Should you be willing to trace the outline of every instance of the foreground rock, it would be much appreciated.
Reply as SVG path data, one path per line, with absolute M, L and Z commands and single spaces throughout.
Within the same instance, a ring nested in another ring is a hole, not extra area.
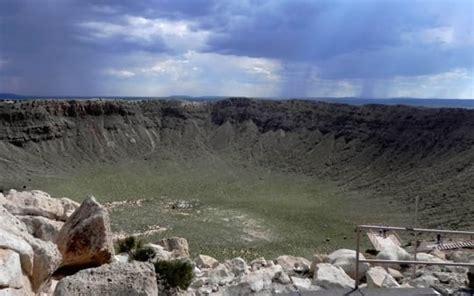
M 395 245 L 387 245 L 381 252 L 377 254 L 376 258 L 382 260 L 392 260 L 405 261 L 412 260 L 412 257 L 407 251 L 400 247 Z M 383 264 L 384 267 L 389 267 L 400 271 L 401 267 L 399 264 Z
M 22 271 L 20 262 L 20 258 L 19 254 L 14 251 L 5 249 L 0 249 L 0 287 L 7 287 L 15 289 L 19 289 L 23 287 L 22 278 Z
M 337 267 L 332 265 L 328 263 L 319 263 L 316 267 L 313 279 L 313 283 L 326 289 L 339 288 L 353 288 L 355 284 L 355 281 L 347 275 L 341 267 Z
M 154 296 L 158 295 L 158 290 L 154 268 L 152 264 L 140 262 L 123 263 L 115 262 L 117 263 L 107 264 L 97 268 L 83 270 L 71 276 L 66 277 L 59 281 L 54 292 L 54 296 L 92 295 L 113 296 Z
M 38 291 L 43 288 L 43 284 L 47 283 L 51 276 L 57 269 L 61 262 L 62 257 L 56 245 L 50 242 L 43 241 L 39 239 L 34 238 L 29 240 L 29 243 L 32 247 L 35 255 L 34 258 L 33 270 L 33 274 L 31 278 L 31 284 L 34 291 Z
M 319 290 L 330 289 L 354 289 L 355 281 L 346 273 L 355 271 L 354 261 L 355 251 L 349 250 L 339 250 L 327 256 L 323 255 L 316 256 L 313 262 L 314 268 L 311 273 L 296 273 L 294 267 L 304 264 L 294 264 L 298 261 L 305 262 L 298 257 L 290 256 L 281 256 L 274 260 L 266 260 L 262 258 L 255 259 L 248 264 L 241 258 L 235 258 L 231 260 L 226 260 L 221 264 L 211 257 L 203 255 L 199 256 L 199 267 L 195 267 L 193 282 L 184 295 L 295 295 L 303 294 L 308 295 Z M 443 295 L 450 295 L 458 289 L 467 287 L 467 269 L 458 267 L 433 268 L 433 266 L 419 266 L 417 273 L 417 278 L 413 280 L 411 276 L 412 269 L 404 267 L 400 271 L 380 266 L 368 266 L 369 268 L 360 282 L 361 287 L 385 289 L 390 288 L 409 288 L 418 287 L 431 288 L 439 292 Z M 422 259 L 439 260 L 430 256 L 421 255 Z M 405 253 L 396 251 L 394 255 Z M 312 273 L 313 278 L 309 278 Z
M 204 255 L 198 255 L 195 259 L 194 261 L 197 267 L 202 268 L 214 268 L 218 266 L 219 264 L 219 262 L 214 258 L 210 256 Z
M 304 273 L 309 271 L 310 270 L 311 262 L 308 260 L 302 257 L 297 257 L 293 256 L 283 255 L 284 256 L 280 256 L 275 260 L 276 264 L 280 265 L 286 272 L 293 273 Z
M 33 266 L 34 256 L 33 248 L 27 243 L 27 241 L 20 236 L 16 235 L 13 233 L 4 229 L 0 228 L 0 248 L 14 251 L 19 254 L 20 258 L 21 266 L 24 271 L 27 275 L 31 275 L 33 270 Z M 2 217 L 0 212 L 0 223 Z M 0 206 L 0 210 L 2 209 Z
M 248 273 L 250 269 L 247 264 L 245 260 L 242 258 L 238 257 L 233 259 L 224 261 L 224 264 L 234 275 L 239 276 Z
M 281 265 L 275 263 L 271 260 L 267 261 L 262 258 L 259 258 L 250 263 L 255 267 L 250 267 L 243 258 L 238 257 L 227 261 L 214 267 L 206 268 L 202 271 L 196 267 L 194 280 L 185 295 L 274 295 L 290 293 L 289 295 L 294 295 L 300 291 L 315 291 L 323 288 L 312 284 L 311 279 L 307 278 L 308 274 L 296 276 L 290 276 Z M 293 272 L 293 268 L 287 268 L 286 270 Z M 283 256 L 286 258 L 291 256 Z
M 59 199 L 53 198 L 48 194 L 38 190 L 19 192 L 12 189 L 8 193 L 0 202 L 3 202 L 3 206 L 11 213 L 15 215 L 20 215 L 39 216 L 54 220 L 65 221 L 79 206 L 79 204 L 67 198 Z
M 335 251 L 328 256 L 328 260 L 332 265 L 340 267 L 353 279 L 357 278 L 356 277 L 356 251 L 347 249 L 342 249 Z M 360 262 L 359 265 L 359 279 L 362 279 L 369 268 L 369 264 Z M 365 260 L 364 254 L 359 253 L 359 258 Z
M 287 275 L 285 276 L 282 267 L 278 265 L 262 269 L 243 275 L 237 279 L 235 284 L 231 285 L 223 291 L 225 295 L 251 295 L 263 291 L 268 291 L 274 294 L 276 293 L 275 289 L 282 290 L 281 283 L 278 283 L 280 277 L 288 277 Z
M 399 285 L 395 279 L 389 274 L 385 268 L 378 266 L 369 269 L 366 274 L 367 278 L 367 287 L 372 288 L 394 288 L 399 287 Z
M 47 241 L 56 242 L 56 240 L 60 230 L 64 224 L 64 222 L 58 221 L 53 220 L 39 216 L 17 216 L 27 227 L 29 233 L 35 237 Z
M 21 281 L 21 287 L 19 288 L 5 287 L 0 287 L 0 295 L 3 296 L 25 296 L 50 295 L 48 294 L 41 294 L 35 293 L 32 289 L 29 279 L 24 274 L 19 280 L 20 283 Z
M 66 222 L 58 234 L 57 243 L 59 250 L 63 256 L 63 261 L 61 265 L 64 269 L 68 268 L 73 269 L 81 269 L 86 267 L 97 266 L 111 262 L 114 255 L 114 250 L 112 240 L 112 233 L 110 227 L 109 217 L 106 209 L 99 204 L 92 196 L 84 201 L 81 205 Z
M 253 260 L 249 263 L 252 270 L 254 271 L 262 268 L 266 266 L 267 266 L 268 262 L 266 261 L 264 257 L 260 257 Z
M 234 278 L 235 274 L 234 274 L 228 269 L 226 265 L 222 264 L 219 264 L 218 266 L 212 269 L 208 270 L 203 273 L 204 277 L 204 282 L 206 282 L 212 285 L 220 285 L 222 286 L 228 284 L 234 280 Z
M 165 251 L 171 252 L 171 256 L 176 258 L 180 258 L 189 257 L 189 246 L 187 240 L 184 238 L 174 237 L 170 237 L 172 238 L 167 238 L 160 240 L 157 244 L 163 247 Z
M 2 206 L 0 206 L 0 248 L 13 251 L 19 254 L 20 262 L 22 273 L 29 277 L 31 282 L 31 289 L 34 291 L 40 291 L 44 283 L 48 281 L 52 274 L 57 268 L 61 261 L 61 256 L 55 244 L 35 238 L 27 231 L 27 227 L 16 217 L 11 214 Z
M 0 203 L 8 212 L 16 217 L 26 225 L 27 230 L 33 237 L 48 241 L 55 242 L 58 234 L 66 219 L 79 207 L 78 203 L 66 198 L 57 199 L 44 192 L 37 190 L 20 192 L 11 189 L 6 196 L 0 195 Z

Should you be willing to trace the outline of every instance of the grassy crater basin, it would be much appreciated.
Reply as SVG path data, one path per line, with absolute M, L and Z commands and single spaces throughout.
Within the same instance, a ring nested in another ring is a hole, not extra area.
M 142 161 L 116 165 L 95 165 L 79 169 L 75 173 L 61 176 L 33 177 L 30 187 L 48 192 L 55 197 L 66 196 L 79 201 L 92 194 L 110 209 L 113 231 L 125 235 L 135 234 L 141 236 L 144 240 L 152 242 L 164 237 L 176 236 L 188 238 L 192 255 L 207 254 L 221 259 L 239 256 L 249 259 L 261 256 L 272 258 L 282 254 L 288 254 L 308 257 L 317 252 L 327 252 L 340 248 L 355 248 L 354 227 L 360 223 L 374 223 L 403 225 L 411 221 L 405 208 L 392 202 L 391 196 L 374 196 L 367 192 L 355 191 L 310 176 L 273 171 L 255 166 L 238 165 L 217 161 Z

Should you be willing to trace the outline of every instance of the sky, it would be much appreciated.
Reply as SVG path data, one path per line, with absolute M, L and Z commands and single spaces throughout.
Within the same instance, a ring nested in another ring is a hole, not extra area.
M 358 97 L 373 98 L 396 97 L 441 98 L 474 98 L 474 0 L 233 0 L 0 0 L 0 92 L 48 96 L 164 96 L 170 95 L 276 97 Z

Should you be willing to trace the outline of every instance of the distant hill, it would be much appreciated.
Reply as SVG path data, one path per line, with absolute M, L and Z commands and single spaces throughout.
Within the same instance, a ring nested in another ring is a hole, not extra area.
M 404 97 L 400 98 L 370 98 L 348 97 L 337 98 L 329 97 L 324 97 L 320 98 L 316 97 L 309 97 L 299 98 L 295 97 L 294 99 L 298 99 L 314 101 L 318 101 L 343 104 L 354 105 L 401 105 L 434 108 L 461 108 L 474 109 L 474 99 L 446 99 L 432 98 L 428 99 Z M 27 100 L 47 99 L 64 100 L 77 100 L 100 99 L 142 100 L 155 100 L 159 99 L 189 101 L 214 101 L 223 100 L 229 98 L 228 96 L 199 96 L 177 95 L 173 95 L 161 97 L 123 96 L 28 96 L 9 93 L 0 93 L 0 99 Z M 286 100 L 288 98 L 274 98 L 267 97 L 259 99 Z
M 11 93 L 0 93 L 0 99 L 22 99 L 23 97 L 23 96 Z
M 366 98 L 324 98 L 322 99 L 316 99 L 314 100 L 322 101 L 338 103 L 354 105 L 367 105 L 371 104 L 394 105 L 403 105 L 423 107 L 440 108 L 465 108 L 474 109 L 474 99 L 431 99 L 409 98 L 390 98 L 386 99 Z

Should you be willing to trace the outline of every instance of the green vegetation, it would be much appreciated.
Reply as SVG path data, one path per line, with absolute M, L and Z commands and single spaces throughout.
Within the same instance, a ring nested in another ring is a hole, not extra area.
M 164 284 L 169 287 L 174 288 L 178 287 L 183 290 L 186 290 L 192 282 L 193 274 L 193 264 L 186 260 L 171 260 L 169 261 L 159 261 L 154 264 L 156 273 L 157 273 L 160 280 L 164 281 Z
M 132 254 L 132 259 L 138 261 L 147 262 L 152 260 L 156 255 L 156 253 L 153 248 L 149 247 L 140 247 L 142 248 L 135 249 Z
M 116 247 L 117 254 L 118 253 L 126 253 L 131 254 L 135 251 L 133 250 L 139 249 L 141 248 L 143 243 L 142 240 L 137 239 L 135 236 L 129 236 L 117 242 Z
M 310 258 L 314 252 L 328 252 L 336 248 L 354 248 L 354 226 L 358 223 L 376 223 L 406 225 L 411 222 L 406 211 L 400 210 L 395 204 L 389 205 L 391 197 L 374 197 L 363 192 L 354 192 L 327 182 L 320 182 L 317 178 L 297 174 L 281 173 L 251 166 L 243 167 L 215 160 L 206 162 L 138 162 L 123 166 L 106 166 L 83 169 L 80 174 L 55 179 L 51 178 L 37 179 L 36 188 L 49 192 L 54 196 L 67 196 L 80 201 L 91 193 L 102 203 L 117 201 L 141 202 L 137 204 L 125 204 L 112 207 L 111 216 L 113 230 L 124 232 L 130 235 L 147 232 L 150 226 L 160 226 L 160 231 L 144 236 L 147 241 L 153 242 L 165 237 L 178 236 L 187 238 L 190 244 L 191 255 L 206 254 L 222 259 L 240 256 L 250 259 L 262 256 L 273 258 L 282 254 L 300 255 Z M 177 201 L 189 202 L 190 207 L 180 208 L 175 206 Z
M 143 262 L 150 261 L 156 256 L 156 252 L 150 247 L 143 246 L 143 240 L 138 239 L 134 236 L 129 236 L 117 242 L 115 248 L 117 253 L 128 253 L 131 260 L 141 261 Z

